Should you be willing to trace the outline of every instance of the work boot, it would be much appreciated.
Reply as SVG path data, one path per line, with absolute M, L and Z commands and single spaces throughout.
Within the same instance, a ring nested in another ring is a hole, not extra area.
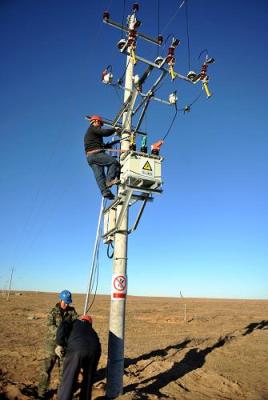
M 116 185 L 120 184 L 120 179 L 116 177 L 116 178 L 113 179 L 109 181 L 107 179 L 106 184 L 106 185 L 108 188 L 114 186 L 112 185 Z
M 114 200 L 115 197 L 113 193 L 109 190 L 105 191 L 102 193 L 102 194 L 104 198 L 106 198 L 110 200 Z

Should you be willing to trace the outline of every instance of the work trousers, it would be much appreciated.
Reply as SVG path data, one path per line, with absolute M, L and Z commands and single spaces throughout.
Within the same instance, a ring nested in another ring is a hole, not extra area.
M 106 184 L 106 180 L 110 181 L 117 177 L 119 178 L 120 174 L 120 165 L 116 158 L 109 155 L 103 151 L 102 152 L 89 154 L 87 155 L 87 159 L 88 163 L 92 169 L 97 183 L 102 194 L 107 190 Z M 107 168 L 107 177 L 105 172 L 105 168 Z
M 40 397 L 44 396 L 46 393 L 49 387 L 51 374 L 54 367 L 56 363 L 61 366 L 60 367 L 59 374 L 59 379 L 61 378 L 63 369 L 62 366 L 62 361 L 61 363 L 55 353 L 55 343 L 50 341 L 47 345 L 45 358 L 44 361 L 40 374 L 40 378 L 38 386 L 38 393 Z
M 90 400 L 91 398 L 92 389 L 93 381 L 96 371 L 100 355 L 92 353 L 81 351 L 78 351 L 67 354 L 66 355 L 63 366 L 63 375 L 58 397 L 59 400 L 72 400 L 73 394 L 77 388 L 77 381 L 79 373 L 82 372 L 82 377 L 81 388 L 79 398 L 81 400 Z

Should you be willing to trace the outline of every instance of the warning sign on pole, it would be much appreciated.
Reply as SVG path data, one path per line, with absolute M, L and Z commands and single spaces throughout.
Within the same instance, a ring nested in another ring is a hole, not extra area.
M 112 275 L 112 289 L 111 293 L 112 299 L 117 300 L 122 300 L 126 298 L 127 288 L 127 280 L 126 276 L 117 273 Z
M 153 177 L 154 177 L 154 164 L 152 160 L 147 160 L 144 162 L 143 158 L 141 161 L 141 171 L 142 175 Z

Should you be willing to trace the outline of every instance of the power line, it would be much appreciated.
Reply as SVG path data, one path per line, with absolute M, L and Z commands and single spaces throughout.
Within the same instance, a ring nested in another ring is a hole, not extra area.
M 160 0 L 157 0 L 157 37 L 159 37 L 160 31 Z M 157 46 L 157 56 L 159 56 L 159 46 Z
M 186 23 L 187 39 L 188 55 L 188 68 L 189 72 L 191 70 L 190 55 L 190 46 L 189 29 L 189 23 L 188 6 L 188 0 L 185 0 L 185 13 Z

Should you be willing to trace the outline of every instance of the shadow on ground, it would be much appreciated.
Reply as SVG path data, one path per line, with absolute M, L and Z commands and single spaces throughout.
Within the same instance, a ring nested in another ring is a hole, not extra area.
M 203 366 L 207 355 L 216 349 L 222 347 L 234 339 L 240 337 L 248 335 L 252 333 L 256 330 L 268 329 L 268 320 L 261 320 L 263 321 L 251 323 L 241 330 L 220 338 L 212 345 L 202 350 L 196 347 L 189 350 L 180 362 L 175 362 L 171 368 L 152 377 L 141 380 L 137 383 L 127 385 L 124 389 L 124 393 L 135 392 L 135 399 L 140 400 L 148 399 L 151 394 L 160 398 L 169 398 L 159 391 L 170 383 L 179 379 L 191 372 Z M 150 360 L 156 357 L 164 358 L 168 356 L 170 350 L 175 350 L 179 351 L 185 349 L 191 342 L 190 338 L 177 344 L 167 346 L 166 348 L 154 350 L 139 356 L 132 359 L 126 358 L 125 361 L 125 369 L 132 365 L 136 365 L 140 361 Z M 30 399 L 38 399 L 37 389 L 35 386 L 27 385 L 20 389 L 22 394 Z M 97 383 L 104 380 L 106 377 L 106 369 L 102 368 L 97 373 L 95 381 Z M 2 384 L 3 391 L 0 394 L 0 400 L 9 400 L 11 399 L 5 391 Z M 47 396 L 47 400 L 53 399 L 57 391 L 50 391 Z M 105 396 L 94 397 L 97 400 L 101 400 L 105 399 Z M 140 384 L 144 387 L 139 388 Z

